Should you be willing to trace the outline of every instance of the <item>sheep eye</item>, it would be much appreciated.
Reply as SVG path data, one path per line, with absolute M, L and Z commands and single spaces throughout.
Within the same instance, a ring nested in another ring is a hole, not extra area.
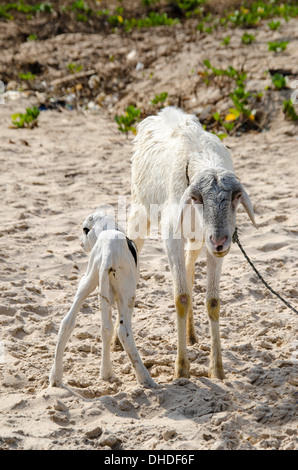
M 195 203 L 202 204 L 203 202 L 202 203 L 202 198 L 200 197 L 195 196 L 191 196 L 191 198 Z
M 242 194 L 241 192 L 238 192 L 234 194 L 233 199 L 236 200 L 234 199 L 239 200 L 241 198 Z
M 90 231 L 90 229 L 86 227 L 84 227 L 83 230 L 86 235 L 88 235 L 88 234 Z

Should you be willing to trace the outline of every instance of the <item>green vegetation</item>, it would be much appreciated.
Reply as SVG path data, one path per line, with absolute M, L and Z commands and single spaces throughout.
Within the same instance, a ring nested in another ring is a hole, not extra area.
M 271 78 L 273 85 L 279 90 L 287 87 L 287 83 L 286 79 L 283 75 L 279 73 L 275 73 Z
M 275 17 L 277 16 L 283 18 L 287 21 L 289 17 L 296 17 L 298 14 L 298 6 L 294 2 L 282 3 L 276 0 L 266 1 L 256 1 L 250 4 L 250 3 L 245 4 L 238 9 L 234 11 L 226 16 L 226 21 L 231 23 L 236 26 L 247 27 L 256 27 L 263 20 Z
M 269 28 L 273 31 L 278 29 L 279 28 L 281 24 L 280 21 L 278 21 L 272 20 L 272 21 L 268 23 Z
M 62 19 L 61 24 L 70 20 L 72 24 L 76 22 L 87 22 L 96 32 L 101 28 L 120 34 L 127 34 L 131 31 L 141 28 L 151 28 L 161 26 L 172 26 L 192 18 L 190 24 L 196 34 L 196 30 L 204 34 L 209 34 L 220 28 L 221 46 L 229 47 L 232 35 L 224 36 L 223 32 L 225 27 L 241 28 L 241 43 L 248 47 L 255 41 L 257 28 L 266 21 L 267 30 L 276 31 L 291 18 L 298 16 L 298 4 L 293 0 L 282 2 L 275 0 L 248 0 L 226 8 L 219 13 L 211 2 L 204 0 L 139 0 L 138 8 L 133 8 L 129 0 L 119 0 L 112 5 L 106 1 L 107 8 L 100 9 L 101 1 L 77 0 L 67 0 L 59 2 L 34 2 L 22 0 L 4 3 L 0 5 L 0 19 L 11 20 L 15 17 L 22 20 L 29 19 L 36 15 L 59 15 Z M 207 86 L 215 80 L 222 91 L 229 90 L 225 93 L 231 100 L 230 108 L 224 113 L 213 112 L 211 127 L 215 125 L 224 132 L 218 134 L 221 138 L 245 124 L 255 124 L 255 102 L 261 98 L 262 94 L 248 92 L 246 88 L 246 73 L 231 66 L 222 69 L 212 66 L 209 60 L 204 60 L 204 71 L 199 73 Z M 156 95 L 148 104 L 148 109 L 142 111 L 134 106 L 128 106 L 122 116 L 114 116 L 120 132 L 135 132 L 135 125 L 139 120 L 141 115 L 145 116 L 149 108 L 157 110 L 167 103 L 168 93 L 164 92 Z M 28 108 L 25 114 L 14 115 L 14 126 L 19 127 L 34 127 L 37 123 L 36 110 Z M 276 92 L 287 87 L 286 78 L 281 74 L 275 74 L 271 77 L 273 86 L 267 88 Z M 281 39 L 268 43 L 268 51 L 276 53 L 285 51 L 289 41 Z M 286 118 L 296 120 L 297 115 L 291 102 L 284 102 L 283 107 Z M 74 81 L 79 77 L 75 75 L 83 70 L 83 66 L 74 62 L 66 65 L 68 72 L 74 75 Z M 35 73 L 40 73 L 34 67 L 31 72 L 18 73 L 18 78 L 28 82 L 36 78 Z M 33 41 L 43 38 L 42 30 L 33 30 L 29 29 L 26 41 Z M 118 54 L 109 54 L 109 61 L 117 63 Z M 72 85 L 74 90 L 80 90 L 84 85 L 80 83 Z M 191 73 L 195 78 L 193 66 Z M 151 71 L 150 78 L 154 75 Z
M 36 41 L 38 38 L 37 34 L 30 34 L 27 38 L 26 40 L 29 41 Z
M 167 92 L 163 92 L 160 94 L 155 95 L 154 99 L 150 101 L 150 104 L 155 105 L 163 104 L 166 100 L 168 96 L 168 94 Z
M 244 33 L 241 38 L 241 42 L 246 45 L 250 45 L 255 40 L 255 36 L 251 34 L 245 33 Z
M 12 20 L 14 16 L 9 12 L 14 11 L 22 13 L 29 15 L 32 14 L 50 12 L 54 11 L 50 2 L 40 3 L 35 5 L 31 5 L 24 2 L 24 1 L 20 0 L 19 2 L 9 3 L 0 6 L 0 19 L 1 17 Z
M 114 15 L 108 18 L 109 23 L 116 26 L 123 25 L 126 31 L 129 31 L 134 28 L 147 28 L 157 26 L 168 25 L 170 26 L 179 23 L 179 19 L 168 17 L 167 13 L 162 13 L 150 12 L 147 17 L 136 19 L 137 18 L 125 19 L 121 16 Z
M 298 120 L 298 116 L 294 108 L 293 104 L 291 100 L 285 100 L 283 103 L 283 111 L 285 115 L 286 118 L 292 121 L 296 121 Z
M 28 73 L 19 73 L 19 78 L 21 78 L 23 80 L 32 80 L 36 78 L 36 75 L 35 75 L 30 72 L 26 72 Z
M 280 52 L 286 50 L 287 46 L 289 42 L 290 41 L 276 41 L 272 42 L 269 42 L 268 45 L 268 49 L 269 51 Z
M 198 19 L 197 30 L 206 33 L 210 33 L 217 27 L 230 25 L 245 28 L 253 28 L 258 26 L 261 21 L 272 19 L 267 25 L 273 30 L 279 29 L 281 22 L 272 18 L 277 17 L 286 21 L 290 18 L 298 16 L 298 5 L 293 1 L 282 3 L 277 0 L 263 0 L 243 2 L 240 7 L 233 10 L 229 9 L 220 14 L 211 13 L 209 1 L 205 0 L 141 0 L 136 18 L 133 16 L 128 1 L 119 1 L 119 5 L 113 8 L 99 9 L 100 2 L 76 0 L 69 4 L 62 1 L 60 5 L 54 7 L 62 14 L 71 14 L 78 22 L 86 22 L 93 18 L 100 18 L 111 27 L 126 31 L 136 28 L 152 27 L 163 25 L 173 25 L 190 17 Z M 10 2 L 0 6 L 0 18 L 13 19 L 14 12 L 22 13 L 30 17 L 35 14 L 54 13 L 54 8 L 51 2 L 44 2 L 33 5 L 22 0 L 16 2 Z M 167 4 L 171 7 L 165 10 Z
M 230 42 L 231 36 L 225 36 L 227 37 L 223 38 L 222 42 L 219 44 L 224 45 L 226 46 L 230 44 Z
M 245 90 L 246 73 L 237 70 L 231 66 L 226 69 L 219 69 L 212 66 L 209 60 L 204 60 L 204 65 L 206 69 L 204 75 L 203 73 L 205 83 L 210 84 L 211 77 L 220 79 L 227 78 L 234 86 L 233 90 L 228 94 L 233 103 L 233 107 L 229 109 L 229 112 L 223 118 L 217 111 L 213 115 L 213 119 L 222 127 L 229 132 L 233 130 L 236 124 L 240 125 L 249 122 L 254 122 L 255 119 L 254 112 L 249 105 L 249 101 L 253 101 L 255 96 Z
M 79 72 L 82 71 L 83 67 L 83 66 L 76 63 L 70 63 L 68 64 L 67 65 L 67 69 L 68 69 L 70 73 L 74 74 Z
M 118 125 L 118 129 L 122 132 L 128 134 L 129 130 L 135 134 L 136 133 L 136 129 L 135 124 L 140 120 L 141 110 L 132 105 L 127 107 L 125 111 L 125 115 L 120 115 L 122 116 L 116 115 L 114 118 L 116 122 Z
M 38 126 L 37 120 L 40 113 L 40 112 L 37 107 L 33 106 L 32 108 L 27 108 L 25 114 L 19 113 L 14 114 L 11 116 L 13 125 L 18 128 L 29 128 L 31 129 Z

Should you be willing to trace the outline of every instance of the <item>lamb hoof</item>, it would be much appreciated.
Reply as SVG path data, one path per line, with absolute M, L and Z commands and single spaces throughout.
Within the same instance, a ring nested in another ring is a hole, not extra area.
M 152 378 L 151 380 L 147 380 L 141 383 L 141 386 L 145 388 L 150 388 L 155 389 L 159 388 L 159 386 Z
M 58 377 L 55 373 L 56 372 L 52 370 L 49 377 L 49 385 L 52 387 L 61 387 L 62 385 L 62 377 Z
M 61 380 L 51 379 L 50 379 L 49 383 L 50 387 L 56 387 L 58 388 L 62 386 L 62 382 Z
M 112 345 L 111 346 L 113 351 L 123 351 L 124 349 L 122 344 L 117 334 L 113 337 L 112 341 Z

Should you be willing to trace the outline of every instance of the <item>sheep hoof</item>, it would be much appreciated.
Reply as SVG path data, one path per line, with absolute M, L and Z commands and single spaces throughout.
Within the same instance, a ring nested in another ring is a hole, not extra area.
M 112 345 L 111 346 L 113 351 L 123 351 L 124 349 L 120 340 L 117 334 L 113 337 L 112 341 Z
M 188 333 L 187 340 L 187 341 L 189 345 L 193 345 L 197 343 L 198 343 L 198 338 L 196 334 L 194 333 Z
M 209 369 L 209 371 L 208 375 L 210 379 L 215 379 L 224 380 L 225 378 L 225 376 L 224 371 L 222 367 L 216 369 L 215 368 Z
M 178 361 L 177 360 L 175 367 L 175 378 L 189 378 L 190 376 L 190 364 L 188 360 L 182 360 Z

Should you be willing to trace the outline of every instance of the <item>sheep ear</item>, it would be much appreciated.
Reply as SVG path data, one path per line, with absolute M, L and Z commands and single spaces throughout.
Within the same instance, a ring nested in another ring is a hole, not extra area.
M 192 200 L 189 194 L 189 188 L 187 188 L 181 198 L 178 206 L 178 210 L 176 213 L 176 217 L 175 230 L 180 231 L 183 223 L 183 214 L 186 206 L 190 204 L 191 204 Z
M 258 229 L 258 227 L 255 221 L 255 218 L 253 209 L 252 204 L 248 195 L 244 189 L 242 187 L 242 191 L 241 198 L 240 200 L 248 215 L 254 226 Z
M 192 200 L 188 190 L 187 189 L 181 198 L 179 205 L 180 216 L 180 220 L 182 220 L 183 213 L 185 206 L 191 204 Z

